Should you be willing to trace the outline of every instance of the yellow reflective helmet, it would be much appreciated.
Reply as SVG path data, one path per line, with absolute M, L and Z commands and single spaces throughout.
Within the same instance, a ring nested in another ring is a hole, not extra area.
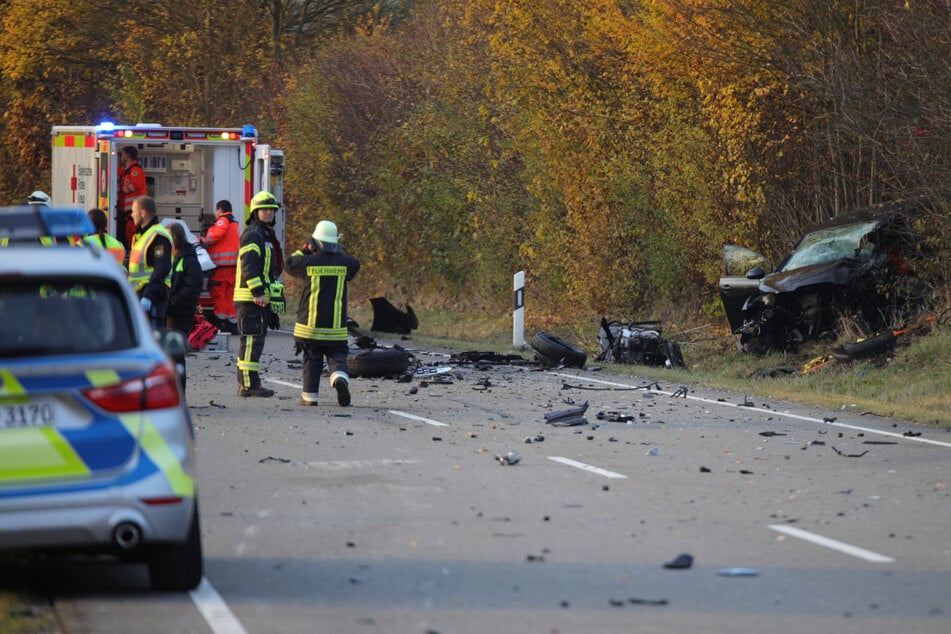
M 262 190 L 255 195 L 251 200 L 250 204 L 249 215 L 245 222 L 250 222 L 251 218 L 253 218 L 256 210 L 266 208 L 278 209 L 280 205 L 276 199 L 271 193 Z

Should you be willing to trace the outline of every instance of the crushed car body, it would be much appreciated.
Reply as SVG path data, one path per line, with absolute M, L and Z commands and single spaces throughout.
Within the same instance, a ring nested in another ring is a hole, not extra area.
M 616 320 L 610 321 L 602 317 L 598 333 L 600 352 L 596 360 L 606 362 L 675 368 L 686 368 L 679 343 L 666 341 L 661 335 L 663 322 L 655 321 L 643 322 L 633 321 L 622 323 Z
M 915 264 L 921 239 L 914 229 L 914 220 L 928 208 L 923 198 L 881 204 L 847 213 L 820 224 L 806 233 L 772 273 L 765 273 L 766 259 L 754 251 L 734 245 L 724 246 L 724 273 L 719 282 L 720 295 L 732 332 L 739 335 L 739 349 L 756 354 L 765 354 L 771 351 L 793 351 L 806 340 L 835 339 L 844 318 L 866 336 L 908 319 L 927 307 L 933 293 L 931 287 L 917 275 Z

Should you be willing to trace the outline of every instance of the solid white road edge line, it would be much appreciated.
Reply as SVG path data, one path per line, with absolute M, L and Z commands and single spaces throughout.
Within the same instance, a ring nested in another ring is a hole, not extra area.
M 449 426 L 448 424 L 433 420 L 406 413 L 401 411 L 393 410 L 388 410 L 388 413 L 398 416 L 404 417 L 413 420 L 421 422 L 434 426 Z
M 897 438 L 904 440 L 929 444 L 951 448 L 951 443 L 914 436 L 906 436 L 898 433 L 835 422 L 827 422 L 821 419 L 784 412 L 770 409 L 760 408 L 722 401 L 687 395 L 684 398 L 709 404 L 739 408 L 748 411 L 752 411 L 812 422 L 885 436 Z M 607 385 L 629 388 L 637 387 L 632 385 L 601 380 L 569 374 L 550 372 L 554 375 Z M 644 391 L 672 396 L 674 392 L 652 389 Z
M 190 592 L 191 599 L 198 609 L 214 634 L 248 634 L 245 629 L 232 612 L 228 606 L 206 578 L 202 577 L 201 581 L 197 587 Z
M 773 530 L 794 537 L 822 546 L 874 563 L 893 563 L 896 559 L 842 542 L 825 537 L 800 529 L 783 525 L 769 525 L 768 527 Z
M 596 467 L 567 458 L 556 456 L 549 456 L 548 459 L 557 462 L 586 471 L 590 472 L 610 478 L 618 478 L 625 479 L 629 476 Z

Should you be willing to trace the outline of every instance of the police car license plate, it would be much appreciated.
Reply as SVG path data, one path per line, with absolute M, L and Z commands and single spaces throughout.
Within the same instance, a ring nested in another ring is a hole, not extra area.
M 36 399 L 24 404 L 0 404 L 0 429 L 4 429 L 52 426 L 57 423 L 57 406 L 55 401 L 47 399 Z

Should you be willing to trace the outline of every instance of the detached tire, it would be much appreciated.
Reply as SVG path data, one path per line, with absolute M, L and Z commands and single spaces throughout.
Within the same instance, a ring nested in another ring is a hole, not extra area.
M 552 334 L 543 331 L 535 334 L 531 341 L 531 346 L 536 352 L 542 362 L 551 365 L 561 365 L 581 368 L 585 366 L 587 356 L 585 352 L 576 346 Z
M 357 377 L 374 378 L 401 375 L 407 371 L 409 364 L 409 354 L 404 350 L 396 348 L 388 348 L 386 349 L 372 349 L 368 351 L 353 355 L 348 358 L 348 365 L 351 376 Z
M 677 368 L 687 368 L 683 357 L 681 348 L 679 344 L 674 342 L 667 342 L 666 345 L 667 358 L 670 363 L 670 367 Z
M 892 348 L 895 344 L 896 336 L 892 330 L 886 330 L 873 337 L 857 342 L 844 345 L 843 350 L 844 354 L 851 360 L 856 360 L 875 356 L 884 353 Z

